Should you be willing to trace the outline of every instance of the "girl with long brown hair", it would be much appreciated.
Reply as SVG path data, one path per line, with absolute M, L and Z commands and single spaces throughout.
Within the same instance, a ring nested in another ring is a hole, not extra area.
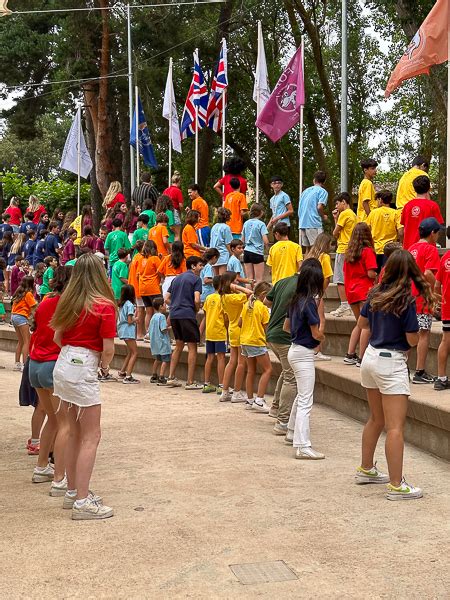
M 403 457 L 404 447 L 403 434 L 410 392 L 409 373 L 407 363 L 408 351 L 418 343 L 419 326 L 416 313 L 416 304 L 411 288 L 413 283 L 431 311 L 436 303 L 429 284 L 425 279 L 410 253 L 404 249 L 396 251 L 389 257 L 380 283 L 372 289 L 367 300 L 362 309 L 358 324 L 361 329 L 368 332 L 369 344 L 361 365 L 361 383 L 366 390 L 370 413 L 369 418 L 364 428 L 362 439 L 362 455 L 361 464 L 356 473 L 356 483 L 388 483 L 387 499 L 392 500 L 401 500 L 421 498 L 422 490 L 406 483 L 403 474 Z M 374 458 L 376 446 L 383 429 L 386 429 L 385 453 L 388 465 L 389 476 L 378 471 Z
M 31 276 L 24 276 L 20 284 L 12 298 L 11 321 L 17 335 L 17 342 L 15 354 L 15 365 L 13 370 L 19 371 L 23 371 L 23 365 L 26 361 L 28 357 L 30 337 L 29 320 L 35 309 L 37 304 L 33 294 L 34 286 L 34 278 Z M 23 363 L 20 362 L 21 355 L 23 358 Z
M 100 498 L 89 492 L 89 484 L 101 435 L 100 430 L 101 402 L 99 381 L 108 381 L 113 378 L 109 375 L 109 365 L 114 356 L 114 338 L 116 334 L 116 307 L 114 297 L 106 276 L 103 260 L 88 252 L 79 257 L 73 269 L 71 279 L 59 301 L 50 326 L 55 330 L 54 341 L 62 348 L 53 371 L 54 393 L 62 402 L 62 408 L 68 415 L 70 431 L 66 452 L 67 491 L 64 499 L 63 508 L 72 509 L 72 518 L 76 520 L 104 519 L 113 515 L 113 509 L 102 504 Z
M 366 331 L 362 332 L 358 325 L 360 310 L 368 295 L 369 291 L 373 285 L 377 275 L 377 263 L 373 240 L 370 229 L 366 223 L 358 223 L 353 230 L 345 255 L 344 270 L 344 284 L 347 300 L 356 320 L 356 324 L 352 331 L 346 356 L 343 362 L 353 365 L 360 366 L 368 341 L 368 335 Z M 356 353 L 358 343 L 360 354 L 359 358 Z

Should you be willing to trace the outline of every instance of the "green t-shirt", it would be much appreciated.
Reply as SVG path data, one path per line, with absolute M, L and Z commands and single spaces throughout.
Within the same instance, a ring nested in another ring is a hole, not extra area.
M 117 300 L 120 299 L 121 292 L 122 286 L 125 284 L 121 281 L 121 277 L 122 278 L 128 279 L 128 271 L 129 271 L 127 263 L 126 263 L 121 260 L 117 260 L 114 265 L 112 269 L 112 273 L 111 284 L 113 290 L 114 296 Z
M 152 228 L 156 223 L 156 213 L 152 210 L 149 209 L 149 210 L 142 211 L 141 215 L 142 214 L 148 215 L 149 218 L 148 229 Z
M 172 232 L 172 227 L 175 223 L 173 211 L 172 210 L 168 210 L 164 212 L 168 217 L 169 221 L 166 225 L 169 233 L 168 240 L 170 244 L 174 242 L 175 236 L 173 230 Z
M 147 228 L 138 228 L 133 234 L 131 245 L 134 246 L 138 240 L 142 240 L 146 241 L 148 239 L 148 235 L 149 231 Z
M 270 291 L 267 295 L 267 299 L 272 302 L 271 313 L 266 335 L 267 342 L 278 344 L 291 345 L 291 335 L 283 331 L 283 327 L 287 314 L 288 307 L 295 293 L 298 278 L 298 274 L 279 280 Z
M 64 266 L 74 266 L 77 260 L 75 257 L 74 259 L 67 261 Z
M 124 231 L 118 229 L 109 233 L 106 239 L 105 244 L 105 248 L 109 253 L 109 262 L 111 266 L 118 261 L 117 253 L 120 248 L 129 249 L 131 246 L 128 236 Z
M 43 275 L 43 280 L 42 284 L 40 288 L 40 295 L 43 296 L 51 292 L 50 284 L 50 280 L 54 278 L 54 272 L 53 268 L 49 266 L 46 270 Z
M 1 301 L 0 304 L 0 317 L 2 317 L 6 315 L 5 307 L 3 303 Z

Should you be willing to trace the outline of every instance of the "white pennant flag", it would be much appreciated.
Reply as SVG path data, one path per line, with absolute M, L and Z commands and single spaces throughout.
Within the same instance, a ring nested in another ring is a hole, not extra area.
M 172 146 L 175 151 L 182 153 L 180 128 L 178 118 L 172 76 L 172 63 L 170 62 L 165 91 L 162 116 L 169 121 L 172 132 Z
M 258 53 L 257 58 L 256 71 L 254 75 L 255 79 L 253 94 L 253 99 L 259 106 L 259 113 L 263 109 L 270 96 L 270 91 L 268 81 L 268 75 L 262 30 L 261 22 L 258 20 Z
M 78 144 L 80 141 L 80 163 L 79 161 L 80 176 L 86 179 L 91 171 L 93 166 L 91 158 L 87 149 L 85 140 L 81 126 L 81 108 L 78 109 L 67 138 L 59 167 L 73 173 L 78 174 Z

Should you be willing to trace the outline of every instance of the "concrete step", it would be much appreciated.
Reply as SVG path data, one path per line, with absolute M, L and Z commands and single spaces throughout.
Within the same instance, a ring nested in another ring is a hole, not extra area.
M 412 386 L 412 397 L 409 405 L 405 439 L 420 448 L 446 460 L 450 460 L 450 393 L 435 392 L 431 386 Z M 315 401 L 325 404 L 357 420 L 364 422 L 368 414 L 368 407 L 365 392 L 360 383 L 359 369 L 354 366 L 343 365 L 341 356 L 336 356 L 329 362 L 316 362 L 316 378 Z M 134 370 L 136 375 L 149 377 L 152 371 L 152 359 L 148 343 L 138 342 L 138 359 Z M 3 327 L 0 331 L 0 350 L 13 352 L 16 345 L 16 336 L 13 328 Z M 123 341 L 115 340 L 115 356 L 111 364 L 114 369 L 119 369 L 126 354 L 126 347 Z M 279 361 L 270 353 L 273 370 L 269 386 L 268 393 L 273 395 L 278 377 L 281 371 Z M 203 381 L 205 348 L 199 347 L 195 376 L 198 381 Z M 187 378 L 187 352 L 183 351 L 176 376 L 182 380 Z M 340 435 L 337 430 L 333 435 Z M 215 376 L 213 368 L 213 383 Z M 113 383 L 105 385 L 119 385 Z

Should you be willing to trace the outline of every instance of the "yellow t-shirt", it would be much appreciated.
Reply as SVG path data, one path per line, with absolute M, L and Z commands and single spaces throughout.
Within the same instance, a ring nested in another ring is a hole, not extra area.
M 277 242 L 271 247 L 267 261 L 267 265 L 272 267 L 272 285 L 284 278 L 292 276 L 298 272 L 298 263 L 302 261 L 303 257 L 301 247 L 297 244 L 289 240 L 282 240 Z
M 323 273 L 324 279 L 331 278 L 333 275 L 333 270 L 331 264 L 331 259 L 328 253 L 323 253 L 319 256 L 319 260 L 321 264 Z
M 370 213 L 367 218 L 366 223 L 370 227 L 374 243 L 376 254 L 383 254 L 385 245 L 389 242 L 397 241 L 397 232 L 402 226 L 400 225 L 401 211 L 396 210 L 388 206 L 381 206 Z
M 243 306 L 247 300 L 247 295 L 243 293 L 232 293 L 230 294 L 225 294 L 221 297 L 222 305 L 225 314 L 227 315 L 229 323 L 228 328 L 228 333 L 230 346 L 235 347 L 240 347 L 240 329 L 238 324 L 241 314 Z
M 208 341 L 226 341 L 227 335 L 224 318 L 224 312 L 220 295 L 216 293 L 208 295 L 205 301 L 203 307 L 206 317 L 206 322 L 205 339 Z
M 423 175 L 428 177 L 427 173 L 416 167 L 413 167 L 403 175 L 400 179 L 398 186 L 396 198 L 396 205 L 398 209 L 402 210 L 405 205 L 411 200 L 417 196 L 413 186 L 413 182 L 416 177 Z
M 81 228 L 82 216 L 80 215 L 70 224 L 70 228 L 74 228 L 75 229 L 77 233 L 77 237 L 75 241 L 74 242 L 75 245 L 80 245 L 81 240 L 82 236 Z
M 243 307 L 241 316 L 242 320 L 241 334 L 240 337 L 241 345 L 256 346 L 266 346 L 266 338 L 264 326 L 269 322 L 270 315 L 267 307 L 259 300 L 255 300 L 253 308 L 251 308 L 248 301 Z
M 342 254 L 346 251 L 352 233 L 355 226 L 358 221 L 358 219 L 352 209 L 348 208 L 340 213 L 336 224 L 342 227 L 337 240 L 337 253 Z
M 369 206 L 371 211 L 377 208 L 377 202 L 375 198 L 375 189 L 373 183 L 368 179 L 363 179 L 359 187 L 358 194 L 358 198 L 357 217 L 362 221 L 366 221 L 367 215 L 364 209 L 363 203 L 365 200 L 369 200 Z

